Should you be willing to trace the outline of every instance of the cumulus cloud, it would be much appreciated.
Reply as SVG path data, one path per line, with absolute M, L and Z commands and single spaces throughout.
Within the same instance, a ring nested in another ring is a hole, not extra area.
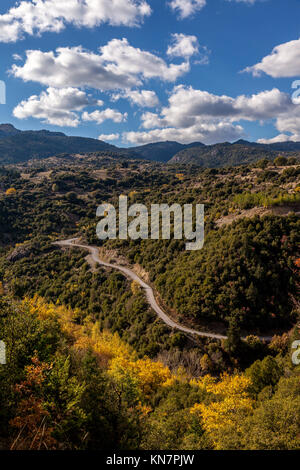
M 159 100 L 155 92 L 150 90 L 128 90 L 120 94 L 116 94 L 112 96 L 112 101 L 117 101 L 120 99 L 128 99 L 132 105 L 136 105 L 140 107 L 150 108 L 155 107 L 159 105 Z
M 260 62 L 253 66 L 247 68 L 243 71 L 251 73 L 255 76 L 260 76 L 263 72 L 274 78 L 287 77 L 295 77 L 300 75 L 300 39 L 284 43 L 279 45 L 274 48 L 270 54 L 263 58 Z
M 172 10 L 178 13 L 180 19 L 184 19 L 194 14 L 198 11 L 199 11 L 206 6 L 206 0 L 170 0 L 169 4 Z
M 164 81 L 174 81 L 179 77 L 190 70 L 189 63 L 185 61 L 180 64 L 171 64 L 167 65 L 163 59 L 147 51 L 142 50 L 139 48 L 135 48 L 129 44 L 127 39 L 123 38 L 122 40 L 116 39 L 111 40 L 108 44 L 100 48 L 101 54 L 101 60 L 107 63 L 108 69 L 116 73 L 129 74 L 135 76 L 141 76 L 145 79 L 154 78 L 159 78 Z
M 93 28 L 103 23 L 107 23 L 114 26 L 136 26 L 142 23 L 143 19 L 151 14 L 151 9 L 148 3 L 144 0 L 34 0 L 29 1 L 22 1 L 0 16 L 0 42 L 14 42 L 20 39 L 24 38 L 25 34 L 32 35 L 40 35 L 45 32 L 60 32 L 69 24 L 81 27 Z
M 300 96 L 291 98 L 292 103 L 286 111 L 279 112 L 276 119 L 275 124 L 276 129 L 281 133 L 271 139 L 262 139 L 258 142 L 263 143 L 274 143 L 287 141 L 296 142 L 300 142 Z
M 140 145 L 154 142 L 167 141 L 165 140 L 177 141 L 183 143 L 190 143 L 194 141 L 200 141 L 207 144 L 211 144 L 217 142 L 222 142 L 226 140 L 236 140 L 242 136 L 243 136 L 244 132 L 242 127 L 238 125 L 235 126 L 227 122 L 220 122 L 218 123 L 200 123 L 194 126 L 183 128 L 174 128 L 154 129 L 148 132 L 127 132 L 123 134 L 123 139 L 128 142 Z
M 26 52 L 26 60 L 24 66 L 13 65 L 11 72 L 14 76 L 22 79 L 25 81 L 33 81 L 44 85 L 63 88 L 67 86 L 78 87 L 89 87 L 104 90 L 130 87 L 137 84 L 138 80 L 137 77 L 119 72 L 110 70 L 103 62 L 100 55 L 84 50 L 80 47 L 76 47 L 70 48 L 66 47 L 56 49 L 56 51 L 43 52 L 38 50 L 30 50 Z
M 49 87 L 38 96 L 34 95 L 18 104 L 13 111 L 13 115 L 19 119 L 32 118 L 40 119 L 46 123 L 60 126 L 77 127 L 80 123 L 80 117 L 77 112 L 90 105 L 96 105 L 101 106 L 104 104 L 102 100 L 93 100 L 82 91 L 75 88 L 58 88 Z M 111 120 L 116 123 L 121 123 L 127 120 L 127 113 L 123 114 L 117 110 L 108 108 L 103 110 L 96 110 L 90 113 L 86 111 L 82 113 L 82 120 L 101 124 L 107 120 Z
M 121 123 L 126 121 L 128 116 L 127 112 L 123 114 L 115 109 L 108 108 L 102 111 L 98 110 L 97 110 L 91 113 L 85 112 L 82 115 L 83 122 L 84 121 L 96 122 L 97 124 L 101 124 L 105 121 L 107 120 L 111 120 L 116 123 Z
M 263 144 L 269 144 L 285 142 L 299 142 L 300 140 L 300 134 L 296 135 L 279 134 L 273 138 L 268 139 L 262 138 L 264 139 L 258 139 L 258 141 L 256 142 Z
M 120 136 L 118 133 L 114 134 L 113 133 L 111 134 L 101 134 L 98 138 L 98 140 L 111 141 L 118 140 Z
M 180 33 L 172 34 L 172 44 L 168 48 L 166 53 L 170 56 L 177 57 L 181 57 L 188 58 L 198 53 L 199 51 L 199 45 L 197 37 L 193 35 L 187 35 Z
M 90 103 L 88 96 L 82 91 L 72 88 L 55 89 L 50 87 L 38 96 L 34 95 L 18 104 L 13 111 L 14 116 L 19 119 L 23 119 L 31 117 L 41 120 L 46 123 L 60 126 L 77 127 L 80 121 L 79 116 L 73 111 L 79 111 L 81 110 Z
M 148 131 L 131 132 L 124 134 L 125 139 L 131 142 L 142 143 L 167 139 L 174 139 L 185 143 L 195 140 L 200 140 L 204 143 L 210 143 L 238 138 L 244 134 L 239 121 L 263 121 L 276 118 L 276 127 L 281 132 L 300 133 L 300 107 L 292 99 L 290 95 L 281 92 L 276 88 L 249 96 L 241 95 L 234 98 L 226 95 L 219 96 L 207 92 L 182 85 L 175 86 L 169 98 L 168 106 L 162 108 L 161 113 L 144 112 L 141 118 L 143 128 Z
M 172 34 L 172 42 L 167 50 L 167 54 L 171 57 L 182 57 L 187 61 L 194 55 L 198 56 L 197 60 L 193 62 L 194 64 L 207 65 L 209 62 L 209 56 L 210 52 L 206 46 L 200 46 L 197 37 L 193 35 L 187 35 L 180 33 Z
M 274 118 L 279 114 L 290 112 L 294 105 L 290 96 L 275 89 L 250 96 L 242 95 L 234 98 L 224 95 L 220 96 L 212 94 L 206 91 L 198 90 L 183 85 L 179 85 L 174 88 L 169 98 L 169 106 L 162 108 L 160 115 L 153 113 L 145 113 L 142 115 L 143 127 L 148 128 L 152 128 L 156 126 L 163 127 L 173 126 L 180 127 L 189 127 L 194 125 L 201 119 L 227 119 L 231 121 L 247 120 L 252 121 Z
M 205 0 L 172 0 L 168 2 L 171 9 L 177 13 L 180 19 L 184 19 L 194 15 L 197 12 L 203 9 L 206 5 L 207 1 Z M 252 5 L 257 2 L 263 0 L 226 0 L 229 2 L 242 3 Z
M 274 143 L 287 141 L 296 142 L 300 142 L 300 108 L 299 103 L 291 109 L 289 113 L 284 113 L 277 118 L 275 125 L 276 129 L 281 133 L 272 139 L 262 139 L 261 142 L 264 143 Z
M 143 79 L 158 78 L 164 81 L 172 82 L 188 71 L 190 67 L 188 61 L 180 64 L 168 64 L 161 58 L 151 53 L 131 46 L 124 37 L 122 40 L 116 39 L 111 40 L 108 44 L 100 48 L 98 53 L 87 51 L 80 47 L 60 47 L 55 51 L 43 52 L 39 50 L 30 50 L 26 52 L 26 60 L 24 65 L 12 65 L 11 74 L 26 81 L 33 81 L 49 86 L 61 88 L 68 87 L 91 87 L 99 90 L 128 89 L 141 84 Z

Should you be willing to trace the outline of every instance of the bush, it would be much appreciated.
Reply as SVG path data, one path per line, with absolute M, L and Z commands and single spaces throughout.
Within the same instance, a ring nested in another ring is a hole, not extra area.
M 286 166 L 288 163 L 288 161 L 286 157 L 282 156 L 278 156 L 274 161 L 274 165 L 277 166 Z

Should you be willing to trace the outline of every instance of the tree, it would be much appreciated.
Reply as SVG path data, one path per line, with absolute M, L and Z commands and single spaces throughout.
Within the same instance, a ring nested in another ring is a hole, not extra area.
M 286 157 L 279 155 L 276 159 L 275 157 L 274 164 L 276 166 L 286 166 L 288 163 L 288 161 Z
M 225 349 L 230 353 L 234 355 L 236 354 L 239 349 L 241 345 L 241 333 L 240 328 L 236 319 L 237 318 L 232 317 L 230 320 L 229 325 L 227 332 L 227 339 L 225 343 Z
M 287 160 L 288 165 L 297 165 L 298 161 L 296 157 L 289 157 Z
M 15 188 L 12 187 L 7 189 L 5 194 L 9 196 L 12 195 L 16 194 L 16 192 L 17 192 Z
M 279 380 L 283 372 L 282 367 L 278 363 L 274 357 L 270 356 L 266 356 L 262 361 L 258 360 L 255 362 L 246 370 L 245 375 L 250 378 L 252 383 L 251 388 L 255 395 L 262 391 L 265 387 L 269 386 L 274 387 Z
M 32 365 L 27 366 L 25 380 L 15 386 L 16 393 L 20 396 L 15 418 L 10 421 L 11 427 L 16 429 L 17 433 L 11 445 L 11 450 L 23 450 L 27 449 L 34 450 L 52 450 L 57 449 L 58 444 L 52 435 L 53 429 L 51 422 L 50 413 L 45 409 L 43 398 L 43 385 L 45 380 L 46 372 L 50 370 L 51 366 L 45 363 L 41 363 L 37 357 L 32 357 Z
M 254 167 L 255 166 L 257 168 L 265 169 L 270 163 L 270 161 L 268 159 L 264 158 L 259 160 L 255 163 Z
M 209 403 L 201 403 L 197 404 L 191 409 L 191 413 L 198 416 L 204 429 L 209 435 L 215 449 L 222 449 L 222 437 L 224 432 L 226 435 L 227 429 L 233 429 L 237 432 L 239 432 L 244 419 L 252 413 L 254 404 L 249 394 L 249 387 L 252 385 L 250 379 L 242 375 L 229 376 L 228 374 L 223 374 L 219 382 L 215 379 L 209 376 L 205 377 L 199 381 L 199 386 L 204 388 L 212 395 Z

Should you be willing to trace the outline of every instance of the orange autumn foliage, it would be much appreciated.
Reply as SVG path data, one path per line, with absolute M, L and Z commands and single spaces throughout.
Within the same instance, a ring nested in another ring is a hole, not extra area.
M 146 357 L 142 359 L 138 359 L 136 352 L 128 345 L 121 340 L 117 333 L 113 334 L 106 330 L 101 331 L 98 322 L 94 323 L 90 319 L 86 319 L 83 325 L 79 325 L 73 322 L 73 318 L 76 317 L 76 313 L 64 306 L 48 303 L 43 299 L 36 295 L 33 299 L 27 298 L 22 303 L 27 306 L 29 314 L 36 315 L 39 319 L 55 318 L 60 324 L 62 330 L 66 335 L 74 349 L 81 350 L 92 350 L 97 356 L 99 365 L 106 368 L 110 376 L 114 377 L 120 381 L 123 374 L 134 380 L 142 395 L 147 398 L 161 386 L 172 384 L 172 375 L 168 367 L 166 367 L 160 362 L 156 362 Z
M 51 369 L 51 365 L 40 362 L 36 356 L 32 360 L 32 365 L 26 367 L 26 376 L 25 380 L 16 386 L 16 393 L 20 395 L 21 399 L 18 405 L 16 417 L 10 421 L 10 425 L 18 431 L 17 436 L 11 446 L 11 450 L 22 450 L 26 449 L 33 450 L 41 450 L 39 449 L 49 450 L 57 448 L 57 442 L 52 436 L 53 428 L 51 425 L 50 414 L 45 408 L 43 402 L 42 387 L 45 377 L 45 373 Z

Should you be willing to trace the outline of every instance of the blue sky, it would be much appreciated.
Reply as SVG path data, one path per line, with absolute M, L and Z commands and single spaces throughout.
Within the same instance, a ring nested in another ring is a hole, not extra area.
M 10 122 L 20 129 L 44 129 L 103 139 L 118 146 L 130 146 L 165 140 L 184 142 L 201 141 L 208 144 L 224 141 L 233 141 L 243 138 L 253 141 L 274 142 L 289 140 L 300 141 L 300 100 L 293 94 L 292 83 L 300 77 L 300 0 L 284 0 L 85 0 L 24 0 L 20 2 L 2 0 L 0 7 L 0 35 L 1 65 L 0 80 L 5 80 L 7 87 L 7 103 L 0 105 L 0 122 Z

